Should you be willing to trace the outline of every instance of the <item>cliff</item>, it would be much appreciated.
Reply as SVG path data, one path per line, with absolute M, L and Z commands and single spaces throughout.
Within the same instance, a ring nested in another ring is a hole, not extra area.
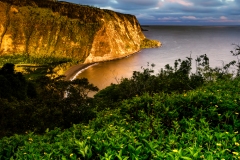
M 146 42 L 146 39 L 141 30 L 141 28 L 135 16 L 131 15 L 118 13 L 108 10 L 103 10 L 98 8 L 64 2 L 56 2 L 48 0 L 0 0 L 0 55 L 26 54 L 25 55 L 39 58 L 44 57 L 71 58 L 83 63 L 88 63 L 109 60 L 126 56 L 140 50 L 141 44 Z M 154 45 L 159 46 L 160 42 L 155 42 Z

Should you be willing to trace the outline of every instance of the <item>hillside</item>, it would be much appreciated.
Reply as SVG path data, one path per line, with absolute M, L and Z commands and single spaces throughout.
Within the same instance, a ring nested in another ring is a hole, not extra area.
M 22 54 L 33 57 L 40 58 L 46 58 L 50 57 L 59 58 L 71 58 L 83 63 L 88 63 L 109 60 L 123 57 L 136 52 L 140 50 L 141 46 L 146 47 L 144 44 L 149 44 L 142 32 L 139 23 L 135 16 L 131 15 L 118 13 L 108 10 L 103 10 L 98 8 L 65 2 L 55 2 L 47 0 L 0 0 L 0 55 L 9 55 Z M 154 46 L 160 46 L 159 42 L 154 41 Z
M 240 107 L 240 62 L 233 61 L 220 68 L 210 68 L 208 55 L 202 55 L 195 59 L 197 66 L 195 74 L 191 72 L 193 59 L 188 57 L 184 60 L 179 59 L 175 61 L 174 66 L 168 64 L 154 76 L 153 71 L 154 64 L 149 68 L 142 68 L 142 72 L 134 71 L 131 78 L 122 78 L 119 84 L 112 84 L 99 92 L 93 97 L 87 97 L 90 91 L 97 92 L 98 88 L 92 84 L 85 78 L 68 81 L 62 80 L 58 77 L 54 78 L 43 76 L 36 79 L 25 79 L 24 74 L 16 71 L 13 64 L 7 63 L 0 69 L 0 125 L 0 160 L 11 159 L 62 159 L 107 160 L 124 159 L 155 160 L 164 159 L 168 160 L 177 159 L 189 160 L 194 159 L 239 159 L 240 149 L 240 121 L 239 117 Z M 235 56 L 239 55 L 239 46 L 236 46 L 235 51 L 230 51 Z M 229 69 L 233 67 L 235 75 Z M 67 93 L 67 98 L 63 95 Z

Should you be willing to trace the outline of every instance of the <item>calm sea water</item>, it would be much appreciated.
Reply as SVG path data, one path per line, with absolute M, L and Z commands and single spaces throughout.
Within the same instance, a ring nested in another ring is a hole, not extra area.
M 118 83 L 122 77 L 131 77 L 133 71 L 140 71 L 142 67 L 147 68 L 147 64 L 155 63 L 154 71 L 156 75 L 162 67 L 163 69 L 166 64 L 173 66 L 175 59 L 184 59 L 191 56 L 194 60 L 198 56 L 203 54 L 207 54 L 210 59 L 210 65 L 213 67 L 217 66 L 221 67 L 223 63 L 225 64 L 233 60 L 238 60 L 231 55 L 230 51 L 234 49 L 233 43 L 236 44 L 240 44 L 240 26 L 172 26 L 151 26 L 143 28 L 149 30 L 144 32 L 145 36 L 150 39 L 155 39 L 161 41 L 163 47 L 150 49 L 145 49 L 137 53 L 123 59 L 100 63 L 89 68 L 78 75 L 77 78 L 86 77 L 92 83 L 102 89 L 108 86 L 112 83 Z M 192 69 L 195 68 L 194 63 Z M 192 72 L 196 71 L 193 69 Z

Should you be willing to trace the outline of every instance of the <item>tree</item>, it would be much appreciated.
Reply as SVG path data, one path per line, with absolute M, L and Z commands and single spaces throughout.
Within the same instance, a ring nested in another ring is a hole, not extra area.
M 22 73 L 18 72 L 15 72 L 14 68 L 14 64 L 8 63 L 6 63 L 0 70 L 0 81 L 1 83 L 0 90 L 1 88 L 0 93 L 1 98 L 5 98 L 9 100 L 11 100 L 13 97 L 19 99 L 19 100 L 23 100 L 27 98 L 28 97 L 35 97 L 36 95 L 36 93 L 32 84 L 31 84 L 27 81 L 26 80 Z

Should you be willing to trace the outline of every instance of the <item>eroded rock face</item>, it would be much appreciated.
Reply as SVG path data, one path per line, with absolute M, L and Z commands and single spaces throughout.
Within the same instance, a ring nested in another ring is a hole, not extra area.
M 117 13 L 112 11 L 106 10 L 64 2 L 55 2 L 44 0 L 40 1 L 34 0 L 16 1 L 18 0 L 0 0 L 0 55 L 15 54 L 25 54 L 37 57 L 64 57 L 73 58 L 84 63 L 89 63 L 108 60 L 123 57 L 136 52 L 140 50 L 141 43 L 145 38 L 141 30 L 141 28 L 135 16 Z

